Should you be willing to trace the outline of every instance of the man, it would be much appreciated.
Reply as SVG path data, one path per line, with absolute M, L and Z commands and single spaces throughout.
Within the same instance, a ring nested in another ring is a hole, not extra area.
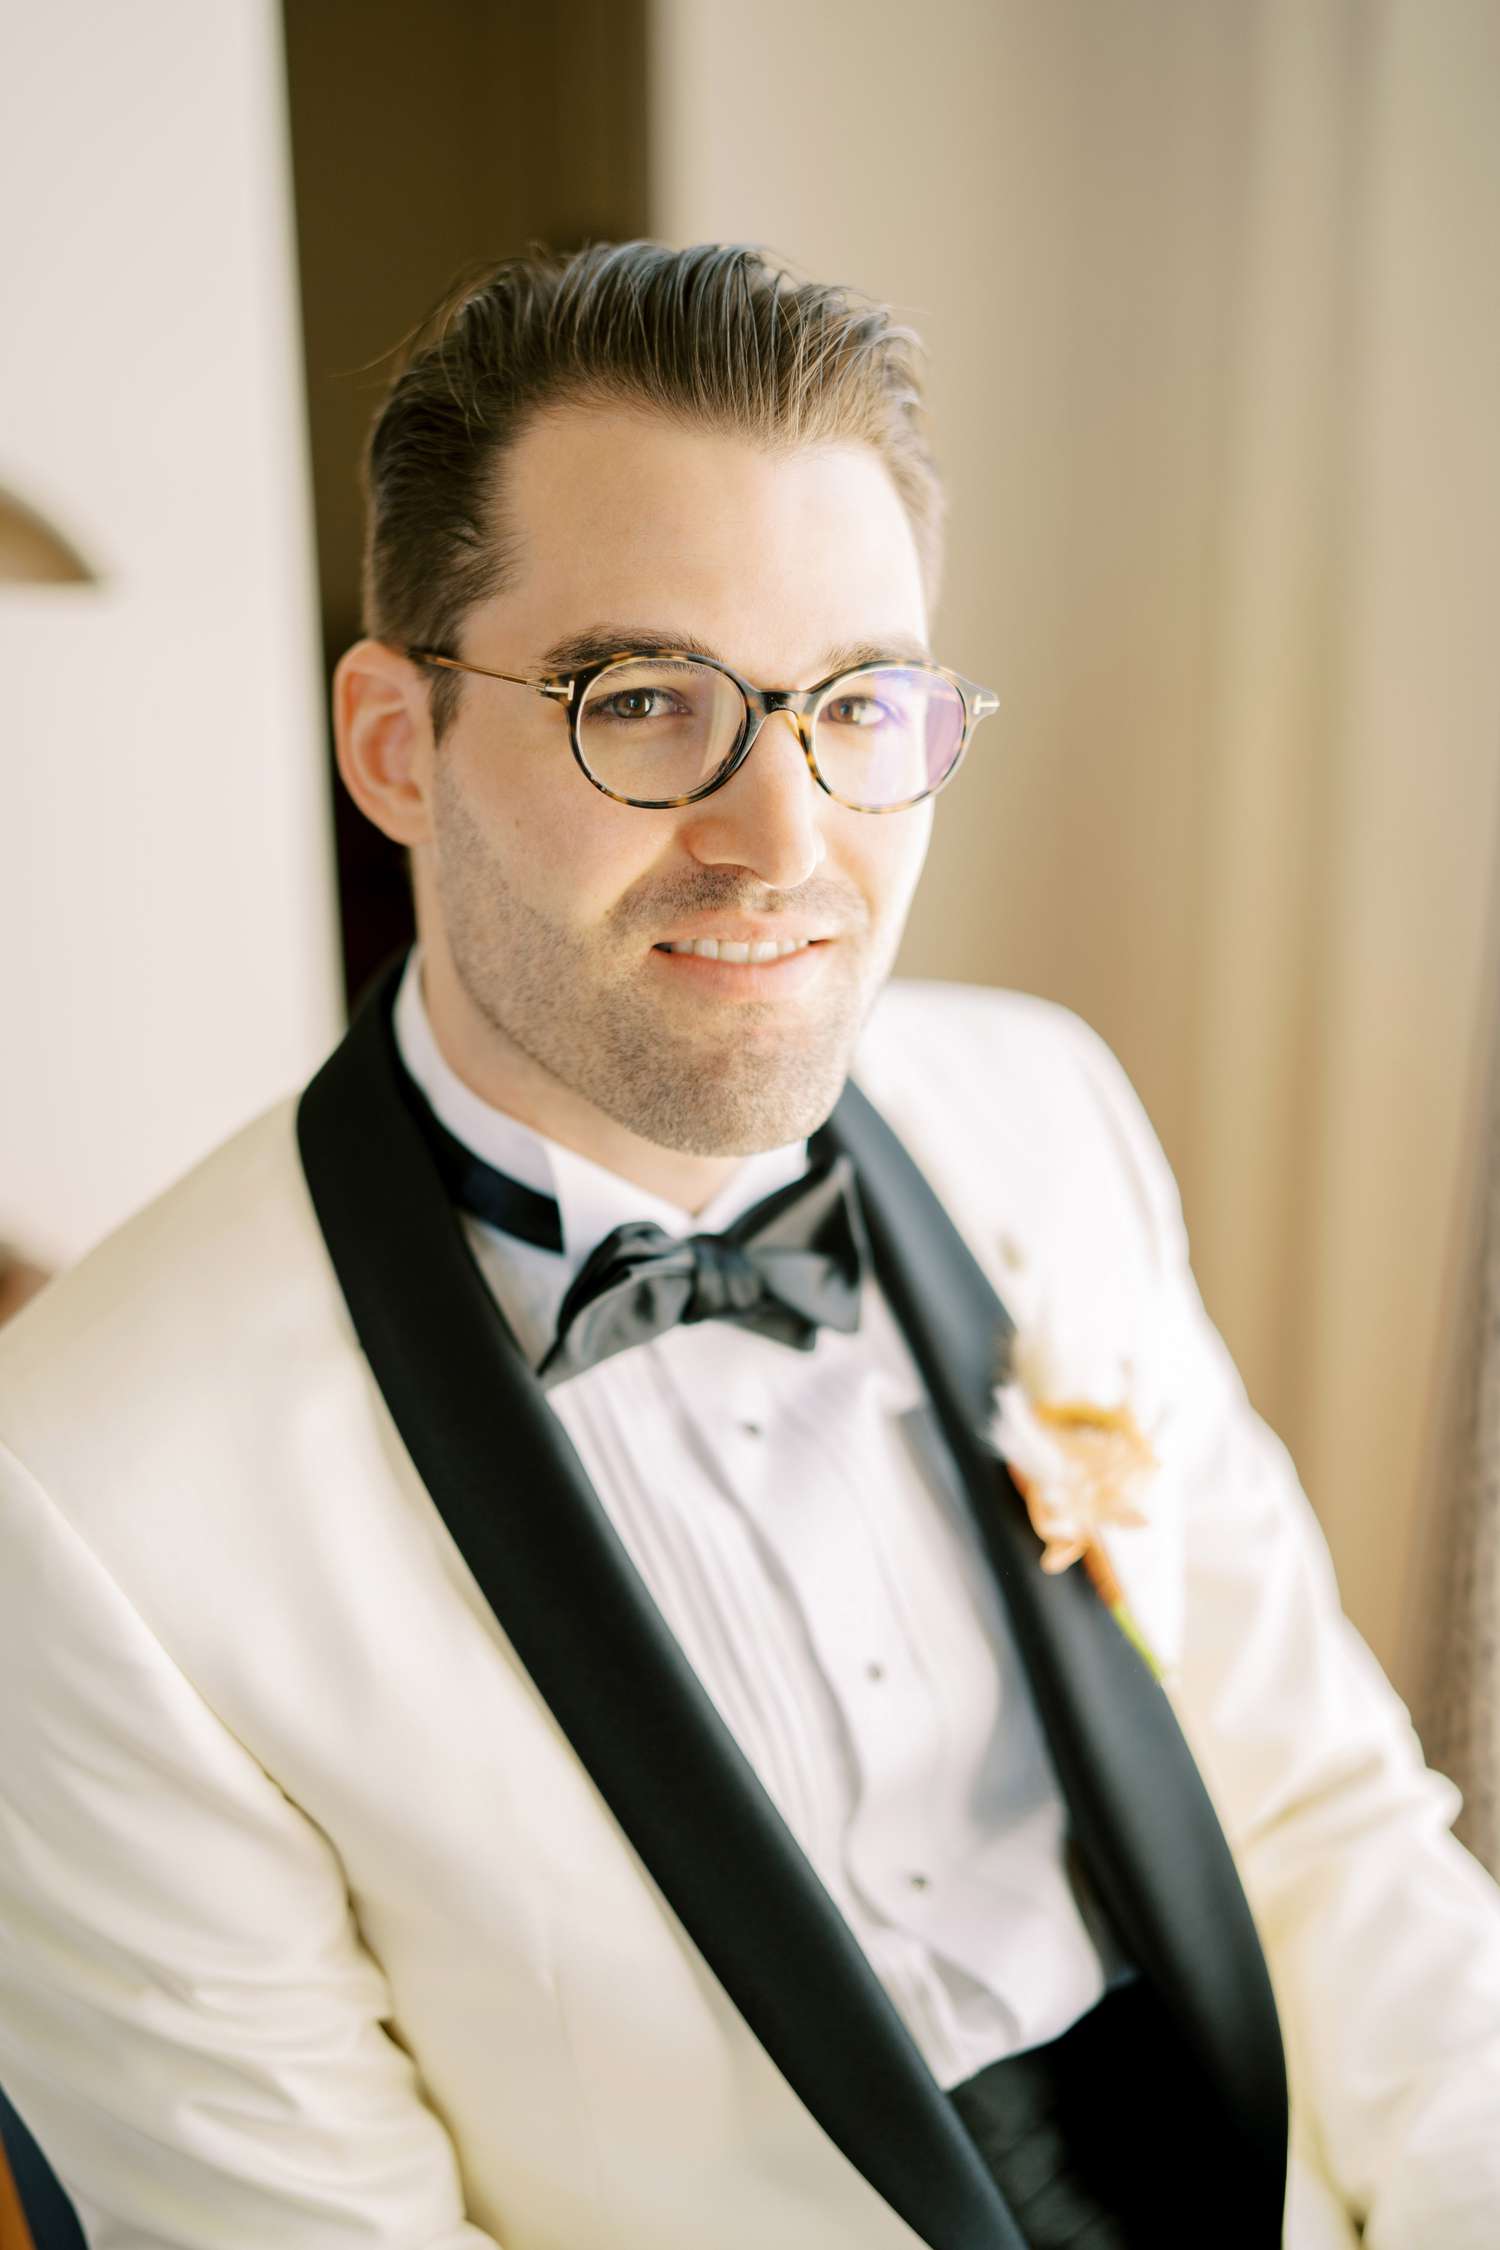
M 789 281 L 744 248 L 626 245 L 510 262 L 450 304 L 412 345 L 370 442 L 366 625 L 334 680 L 340 772 L 362 810 L 410 852 L 420 945 L 378 982 L 328 1066 L 47 1291 L 5 1335 L 0 2077 L 100 2244 L 658 2250 L 1276 2243 L 1388 2250 L 1475 2250 L 1500 2238 L 1500 1897 L 1448 1832 L 1456 1792 L 1425 1769 L 1402 1708 L 1341 1616 L 1326 1553 L 1285 1451 L 1256 1418 L 1196 1295 L 1172 1176 L 1119 1064 L 1074 1015 L 1018 994 L 886 983 L 942 789 L 993 699 L 928 654 L 940 515 L 909 334 L 849 292 Z

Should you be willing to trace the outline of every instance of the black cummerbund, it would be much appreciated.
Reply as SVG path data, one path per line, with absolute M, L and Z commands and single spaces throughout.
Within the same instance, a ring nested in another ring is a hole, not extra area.
M 1147 1980 L 1131 1974 L 1057 2040 L 995 2062 L 949 2090 L 949 2098 L 1001 2190 L 1031 2250 L 1165 2250 L 1178 2245 L 1239 2243 L 1230 2164 L 1213 2165 L 1214 2148 L 1225 2149 L 1224 2118 Z

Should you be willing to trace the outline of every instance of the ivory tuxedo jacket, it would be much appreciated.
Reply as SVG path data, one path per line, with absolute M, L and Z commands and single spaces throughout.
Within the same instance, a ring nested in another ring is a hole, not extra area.
M 884 1992 L 658 1614 L 477 1273 L 421 1135 L 390 1036 L 388 974 L 310 1089 L 263 1115 L 49 1289 L 0 1339 L 0 2080 L 64 2180 L 94 2250 L 480 2250 L 1017 2250 L 1023 2238 Z M 1017 993 L 894 984 L 876 1005 L 847 1090 L 813 1147 L 854 1156 L 879 1279 L 913 1349 L 1003 1593 L 1089 1879 L 1123 1945 L 1173 2013 L 1223 2122 L 1193 2151 L 1160 2119 L 1160 2162 L 1203 2166 L 1204 2244 L 1277 2243 L 1322 2250 L 1364 2239 L 1375 2250 L 1479 2250 L 1500 2240 L 1500 1892 L 1448 1832 L 1458 1795 L 1425 1767 L 1404 1710 L 1341 1612 L 1325 1546 L 1285 1450 L 1255 1414 L 1196 1293 L 1172 1175 L 1119 1063 L 1076 1016 Z M 1077 1569 L 1050 1578 L 1010 1477 L 984 1445 L 998 1339 L 1047 1295 L 1054 1309 L 1107 1288 L 1135 1307 L 1136 1338 L 1171 1391 L 1145 1525 L 1112 1544 L 1129 1599 L 1169 1672 L 1159 1685 Z

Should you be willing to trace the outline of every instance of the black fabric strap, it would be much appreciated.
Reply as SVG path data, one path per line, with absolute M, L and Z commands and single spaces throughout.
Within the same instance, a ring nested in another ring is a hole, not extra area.
M 424 1098 L 418 1095 L 412 1106 L 451 1199 L 462 1208 L 499 1229 L 547 1251 L 562 1252 L 563 1236 L 559 1206 L 554 1198 L 531 1189 L 479 1158 L 443 1125 Z

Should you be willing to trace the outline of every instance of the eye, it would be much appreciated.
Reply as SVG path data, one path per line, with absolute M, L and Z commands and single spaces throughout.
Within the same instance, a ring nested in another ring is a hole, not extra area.
M 625 724 L 660 718 L 669 715 L 668 705 L 680 713 L 687 709 L 681 700 L 663 688 L 642 686 L 621 689 L 590 704 L 589 717 L 603 717 L 606 722 Z
M 873 695 L 851 693 L 836 698 L 824 706 L 821 716 L 835 724 L 863 728 L 875 727 L 900 715 L 888 704 Z

